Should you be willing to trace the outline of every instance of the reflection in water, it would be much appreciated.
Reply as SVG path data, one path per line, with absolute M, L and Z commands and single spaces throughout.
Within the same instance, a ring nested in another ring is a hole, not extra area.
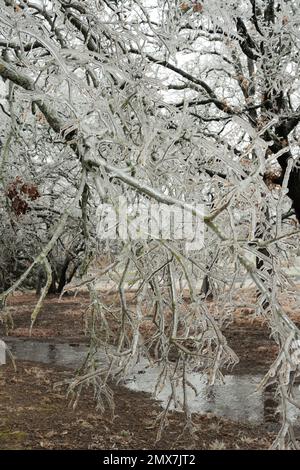
M 187 389 L 191 411 L 201 413 L 212 413 L 220 416 L 224 416 L 237 421 L 255 423 L 264 423 L 266 416 L 266 404 L 265 395 L 260 391 L 255 391 L 262 376 L 250 375 L 237 376 L 233 375 L 225 375 L 223 384 L 217 384 L 212 387 L 207 386 L 204 375 L 193 373 L 189 376 L 189 381 L 195 386 L 198 392 L 197 397 L 191 388 Z M 75 344 L 69 343 L 58 344 L 37 341 L 6 338 L 6 342 L 16 359 L 52 364 L 66 367 L 75 368 L 81 365 L 88 350 L 88 345 L 79 343 Z M 133 390 L 153 393 L 156 381 L 159 374 L 159 367 L 147 368 L 147 363 L 144 361 L 136 366 L 130 377 L 126 380 L 125 386 Z M 163 390 L 157 395 L 157 399 L 161 401 L 163 405 L 167 403 L 171 388 L 167 384 Z M 288 411 L 291 420 L 300 425 L 300 413 L 292 404 Z M 105 362 L 105 354 L 99 352 L 97 358 Z M 295 396 L 300 399 L 300 391 L 295 389 Z M 179 387 L 178 398 L 183 398 Z M 275 407 L 269 411 L 275 414 Z
M 192 412 L 206 413 L 210 412 L 221 416 L 225 416 L 238 421 L 251 422 L 255 423 L 259 422 L 263 422 L 264 414 L 264 401 L 262 392 L 256 392 L 256 388 L 261 379 L 261 376 L 238 376 L 228 375 L 224 377 L 224 384 L 216 384 L 213 386 L 207 386 L 205 376 L 194 373 L 189 375 L 189 381 L 194 385 L 198 392 L 197 397 L 190 387 L 187 392 L 190 408 Z M 125 385 L 133 390 L 143 391 L 153 393 L 156 381 L 160 372 L 156 369 L 148 369 L 144 375 L 134 375 L 133 379 Z M 157 395 L 157 399 L 161 400 L 164 404 L 167 402 L 171 389 L 168 383 L 163 390 Z M 178 398 L 183 397 L 178 390 Z
M 54 364 L 67 367 L 76 367 L 80 365 L 86 354 L 88 349 L 85 344 L 76 344 L 72 345 L 68 344 L 56 344 L 45 342 L 21 340 L 15 340 L 7 339 L 6 342 L 16 359 L 27 361 L 41 362 L 47 364 Z

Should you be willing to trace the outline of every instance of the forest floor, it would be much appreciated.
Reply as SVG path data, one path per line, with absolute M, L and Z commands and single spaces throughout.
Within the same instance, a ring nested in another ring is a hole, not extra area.
M 157 427 L 153 427 L 153 421 L 163 409 L 146 393 L 131 391 L 121 386 L 112 386 L 115 403 L 114 418 L 108 408 L 103 414 L 96 411 L 92 391 L 85 389 L 75 411 L 70 406 L 70 398 L 66 398 L 66 386 L 59 389 L 53 388 L 54 383 L 61 382 L 72 375 L 72 371 L 67 371 L 60 368 L 25 362 L 18 362 L 18 367 L 15 373 L 10 363 L 0 368 L 0 449 L 169 449 L 259 449 L 268 448 L 275 436 L 258 426 L 238 423 L 211 415 L 193 415 L 194 429 L 193 435 L 184 430 L 184 420 L 181 413 L 171 412 L 168 424 L 160 440 L 156 443 Z
M 265 425 L 244 424 L 209 414 L 193 414 L 194 432 L 192 437 L 184 428 L 183 414 L 176 412 L 171 412 L 168 426 L 164 431 L 160 440 L 156 442 L 158 426 L 153 426 L 154 420 L 162 410 L 160 404 L 151 398 L 149 394 L 129 390 L 122 386 L 111 385 L 114 394 L 115 408 L 113 417 L 110 409 L 106 409 L 103 414 L 96 410 L 92 389 L 85 389 L 76 409 L 70 407 L 70 397 L 66 397 L 66 386 L 53 388 L 54 383 L 60 382 L 71 376 L 72 372 L 61 367 L 30 362 L 18 361 L 16 372 L 9 360 L 7 365 L 0 367 L 0 449 L 61 449 L 89 448 L 95 449 L 267 449 L 275 436 Z M 240 309 L 234 312 L 234 321 L 226 329 L 226 336 L 229 344 L 239 356 L 240 362 L 230 373 L 240 375 L 253 373 L 258 374 L 266 372 L 276 356 L 277 349 L 264 321 L 254 318 L 250 309 Z M 64 296 L 61 300 L 56 297 L 47 298 L 34 326 L 31 338 L 39 341 L 64 342 L 88 342 L 88 338 L 85 334 L 86 315 L 89 304 L 88 296 L 81 292 L 76 297 Z M 9 309 L 13 319 L 13 326 L 8 330 L 9 337 L 29 338 L 30 315 L 37 299 L 33 293 L 18 293 L 11 299 Z M 293 320 L 299 324 L 300 318 L 297 305 L 287 298 L 283 300 Z M 0 323 L 0 337 L 5 338 L 5 325 Z M 114 302 L 113 293 L 107 301 Z

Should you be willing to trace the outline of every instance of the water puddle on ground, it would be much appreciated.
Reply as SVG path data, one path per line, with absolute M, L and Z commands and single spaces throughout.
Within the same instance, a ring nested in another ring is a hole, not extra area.
M 276 406 L 272 394 L 256 390 L 262 376 L 258 375 L 225 375 L 223 384 L 219 382 L 212 387 L 207 386 L 204 375 L 193 373 L 189 376 L 189 381 L 195 386 L 198 392 L 197 397 L 192 389 L 188 390 L 190 408 L 192 412 L 205 413 L 210 413 L 237 421 L 255 424 L 261 424 L 267 422 L 277 422 L 274 417 Z M 7 338 L 5 341 L 16 359 L 74 368 L 78 367 L 82 362 L 88 350 L 87 344 L 78 343 L 55 343 L 33 340 L 27 340 Z M 145 362 L 137 365 L 130 376 L 125 380 L 125 386 L 132 390 L 153 393 L 159 373 L 158 367 L 147 368 Z M 300 412 L 291 404 L 288 411 L 291 420 L 300 427 Z M 166 385 L 164 389 L 157 395 L 157 399 L 166 405 L 170 394 L 170 386 Z M 294 395 L 300 400 L 300 393 L 298 385 Z M 99 359 L 105 360 L 105 353 L 99 353 Z M 182 398 L 182 392 L 178 389 L 178 398 Z

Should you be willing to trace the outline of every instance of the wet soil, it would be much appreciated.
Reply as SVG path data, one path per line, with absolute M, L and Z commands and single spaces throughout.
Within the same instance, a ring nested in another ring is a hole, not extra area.
M 159 404 L 150 398 L 148 394 L 129 390 L 121 386 L 112 386 L 115 402 L 114 416 L 109 408 L 103 413 L 95 409 L 95 403 L 91 389 L 84 389 L 76 409 L 70 407 L 70 397 L 66 398 L 66 387 L 53 388 L 54 384 L 65 380 L 71 377 L 72 372 L 60 368 L 20 361 L 16 372 L 10 364 L 0 367 L 0 449 L 217 449 L 268 449 L 275 435 L 267 431 L 264 427 L 238 423 L 208 414 L 202 416 L 198 414 L 193 414 L 194 430 L 193 436 L 184 428 L 183 414 L 171 411 L 167 426 L 160 440 L 156 442 L 158 426 L 152 426 L 162 410 Z
M 269 417 L 263 425 L 244 424 L 215 416 L 209 413 L 202 415 L 193 413 L 194 433 L 192 437 L 184 428 L 184 419 L 182 413 L 172 412 L 169 419 L 169 425 L 165 430 L 160 440 L 156 442 L 158 425 L 152 425 L 162 410 L 159 403 L 153 400 L 149 394 L 130 390 L 124 387 L 112 385 L 116 407 L 113 419 L 107 407 L 103 414 L 96 410 L 92 389 L 84 390 L 80 401 L 75 411 L 68 406 L 70 400 L 66 396 L 66 388 L 58 390 L 53 388 L 53 384 L 71 376 L 72 372 L 61 367 L 18 361 L 16 373 L 10 363 L 0 368 L 0 449 L 73 449 L 77 448 L 92 449 L 259 449 L 268 448 L 275 435 L 270 431 L 276 431 L 278 424 L 274 417 L 275 401 L 270 406 Z M 233 321 L 226 329 L 226 336 L 229 344 L 240 358 L 240 362 L 229 374 L 264 374 L 276 356 L 277 348 L 265 323 L 254 318 L 250 309 L 240 309 L 234 313 Z M 39 341 L 87 343 L 89 339 L 85 331 L 87 312 L 90 302 L 87 293 L 80 292 L 77 296 L 51 297 L 47 298 L 33 328 L 31 337 Z M 13 325 L 8 321 L 0 323 L 0 337 L 29 338 L 30 315 L 38 298 L 32 293 L 18 293 L 9 300 L 9 312 L 13 321 Z M 300 316 L 296 307 L 291 307 L 291 316 L 295 322 L 299 324 Z M 109 295 L 108 302 L 114 302 L 114 295 Z M 115 327 L 112 321 L 112 332 Z

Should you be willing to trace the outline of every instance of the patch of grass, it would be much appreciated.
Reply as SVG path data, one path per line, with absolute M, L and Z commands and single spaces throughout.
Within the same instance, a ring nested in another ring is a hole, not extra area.
M 0 431 L 0 448 L 3 445 L 20 443 L 24 441 L 27 437 L 27 433 L 22 431 L 17 431 L 3 430 L 5 431 Z
M 59 406 L 58 406 L 55 404 L 48 403 L 44 403 L 42 404 L 41 404 L 36 407 L 36 411 L 43 413 L 54 413 L 59 411 Z

